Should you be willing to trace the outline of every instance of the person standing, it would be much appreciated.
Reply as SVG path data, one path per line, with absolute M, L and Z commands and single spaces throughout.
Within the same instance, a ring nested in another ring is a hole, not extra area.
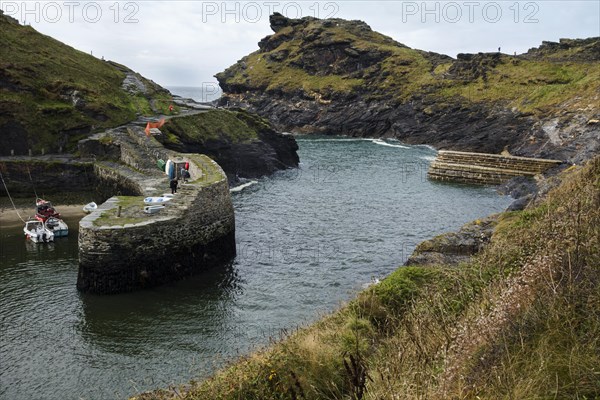
M 177 192 L 178 181 L 177 178 L 173 178 L 170 182 L 171 193 L 174 194 Z

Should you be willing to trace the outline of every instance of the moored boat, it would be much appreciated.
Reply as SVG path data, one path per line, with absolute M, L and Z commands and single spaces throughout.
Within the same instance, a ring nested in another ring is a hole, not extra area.
M 25 234 L 27 238 L 36 243 L 45 243 L 54 241 L 54 234 L 51 230 L 46 227 L 45 223 L 36 219 L 32 219 L 27 221 L 23 229 Z
M 39 221 L 46 222 L 48 218 L 52 217 L 60 219 L 60 213 L 57 212 L 51 202 L 38 198 L 36 201 L 36 211 L 35 218 Z
M 94 202 L 90 202 L 83 207 L 83 211 L 87 213 L 90 213 L 97 210 L 98 209 L 98 205 Z
M 53 217 L 49 217 L 45 222 L 46 228 L 52 231 L 55 237 L 64 237 L 68 235 L 68 225 L 61 219 Z

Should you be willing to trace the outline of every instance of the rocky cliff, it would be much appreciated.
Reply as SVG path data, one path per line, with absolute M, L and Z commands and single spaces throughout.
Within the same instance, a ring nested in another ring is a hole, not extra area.
M 269 18 L 274 34 L 259 41 L 259 49 L 216 76 L 224 92 L 220 103 L 243 107 L 268 118 L 278 129 L 296 132 L 396 138 L 408 143 L 425 143 L 444 149 L 498 153 L 507 148 L 512 154 L 563 159 L 574 162 L 581 162 L 600 150 L 599 97 L 600 67 L 600 39 L 562 40 L 558 43 L 546 42 L 540 47 L 518 56 L 495 53 L 459 54 L 456 59 L 444 55 L 412 49 L 374 31 L 365 22 L 315 18 L 289 19 L 277 13 Z
M 209 155 L 223 168 L 231 185 L 241 178 L 256 178 L 283 169 L 297 167 L 299 162 L 299 158 L 296 152 L 298 148 L 296 141 L 291 135 L 284 135 L 275 131 L 270 123 L 266 119 L 243 110 L 212 110 L 207 112 L 169 120 L 162 128 L 163 135 L 157 136 L 158 140 L 169 149 L 184 153 L 200 153 Z
M 77 50 L 38 32 L 30 26 L 21 26 L 16 19 L 3 15 L 0 10 L 0 46 L 2 50 L 0 65 L 0 155 L 25 155 L 31 150 L 35 154 L 74 150 L 78 141 L 96 130 L 117 126 L 135 119 L 141 115 L 151 115 L 167 111 L 172 96 L 167 90 L 125 67 L 116 63 L 102 60 Z
M 38 32 L 30 26 L 23 26 L 0 10 L 0 47 L 2 56 L 0 60 L 0 156 L 22 156 L 55 153 L 70 153 L 76 151 L 78 141 L 99 132 L 148 117 L 170 114 L 169 105 L 175 104 L 174 112 L 180 115 L 197 114 L 173 119 L 165 126 L 169 136 L 164 145 L 181 152 L 204 152 L 221 162 L 228 177 L 255 177 L 271 173 L 278 169 L 298 166 L 297 146 L 293 138 L 278 134 L 268 122 L 245 113 L 214 110 L 198 114 L 199 110 L 188 110 L 188 105 L 174 100 L 170 92 L 123 65 L 81 52 Z M 101 159 L 105 154 L 93 154 Z

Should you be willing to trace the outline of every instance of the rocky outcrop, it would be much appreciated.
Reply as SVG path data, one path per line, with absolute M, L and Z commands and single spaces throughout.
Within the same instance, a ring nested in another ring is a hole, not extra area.
M 420 243 L 406 262 L 405 265 L 458 265 L 459 263 L 468 261 L 470 257 L 481 251 L 490 240 L 497 224 L 498 215 L 494 215 L 484 219 L 471 222 L 463 226 L 459 231 L 455 232 L 446 233 Z
M 278 170 L 297 167 L 300 159 L 297 154 L 298 146 L 293 136 L 276 132 L 267 120 L 242 110 L 213 110 L 206 112 L 171 120 L 161 128 L 163 133 L 156 138 L 168 148 L 183 153 L 200 153 L 209 155 L 223 168 L 231 185 L 242 179 L 256 178 L 271 174 Z M 197 136 L 191 132 L 196 129 L 200 132 Z M 218 124 L 214 120 L 217 116 L 220 120 Z M 209 130 L 213 134 L 206 134 Z
M 323 20 L 313 18 L 289 19 L 275 13 L 271 18 L 271 27 L 275 33 L 261 40 L 258 50 L 216 76 L 224 92 L 220 104 L 242 107 L 267 118 L 281 131 L 375 137 L 393 137 L 411 144 L 429 144 L 441 149 L 497 153 L 506 148 L 515 155 L 558 159 L 581 163 L 600 149 L 597 82 L 585 83 L 585 75 L 597 73 L 599 39 L 563 40 L 557 45 L 544 44 L 538 52 L 532 50 L 525 55 L 512 56 L 496 53 L 461 54 L 455 59 L 443 55 L 412 49 L 372 30 L 363 21 Z M 559 101 L 544 97 L 547 90 L 558 93 Z

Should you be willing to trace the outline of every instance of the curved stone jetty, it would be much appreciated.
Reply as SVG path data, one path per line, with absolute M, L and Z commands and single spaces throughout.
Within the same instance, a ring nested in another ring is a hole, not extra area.
M 107 153 L 119 154 L 119 160 L 95 162 L 95 174 L 104 183 L 112 183 L 116 192 L 128 194 L 111 197 L 94 212 L 80 220 L 79 241 L 79 269 L 77 287 L 84 292 L 103 294 L 124 292 L 154 286 L 186 277 L 215 266 L 226 264 L 236 255 L 234 213 L 226 177 L 220 166 L 208 157 L 200 154 L 182 154 L 167 150 L 152 137 L 146 137 L 143 128 L 130 126 L 101 134 L 80 144 L 80 152 L 103 146 L 107 148 Z M 173 199 L 166 203 L 164 209 L 154 214 L 144 213 L 144 197 L 160 196 L 164 193 L 170 193 L 168 176 L 158 168 L 156 161 L 160 158 L 164 160 L 170 159 L 179 164 L 189 163 L 190 178 L 188 183 L 181 183 Z
M 493 154 L 440 150 L 437 157 L 430 166 L 428 173 L 430 179 L 472 184 L 497 185 L 519 176 L 534 176 L 562 163 L 562 161 Z

